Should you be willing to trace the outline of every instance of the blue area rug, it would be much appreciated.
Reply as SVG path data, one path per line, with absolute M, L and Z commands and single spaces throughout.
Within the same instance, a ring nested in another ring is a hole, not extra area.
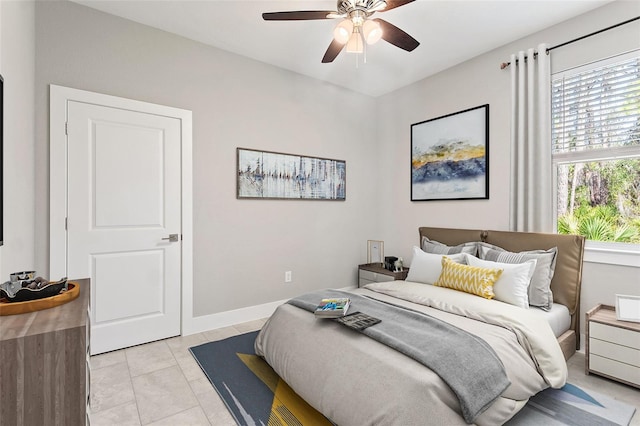
M 330 425 L 333 424 L 305 402 L 259 357 L 255 355 L 254 344 L 257 331 L 189 348 L 192 354 L 228 408 L 238 425 Z M 547 389 L 532 397 L 527 405 L 506 424 L 510 426 L 567 426 L 628 425 L 635 412 L 635 408 L 604 395 L 569 384 L 560 389 Z
M 607 396 L 590 390 L 582 389 L 574 385 L 567 383 L 562 389 L 547 389 L 532 397 L 524 408 L 513 417 L 506 425 L 513 426 L 533 426 L 542 425 L 546 426 L 567 425 L 572 426 L 621 425 L 625 426 L 629 424 L 635 412 L 635 407 L 626 404 Z

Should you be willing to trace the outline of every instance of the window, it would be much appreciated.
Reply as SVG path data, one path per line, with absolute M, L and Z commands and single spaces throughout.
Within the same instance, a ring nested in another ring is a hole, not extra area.
M 552 147 L 556 186 L 557 218 L 557 232 L 584 235 L 588 240 L 640 244 L 640 50 L 628 54 L 553 75 L 552 80 Z

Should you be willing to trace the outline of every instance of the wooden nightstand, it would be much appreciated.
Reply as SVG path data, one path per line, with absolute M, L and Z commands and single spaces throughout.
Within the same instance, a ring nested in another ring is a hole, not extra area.
M 585 364 L 586 374 L 594 373 L 635 387 L 640 388 L 640 323 L 617 320 L 614 307 L 600 304 L 586 313 L 586 351 Z
M 397 272 L 390 271 L 384 268 L 378 263 L 371 264 L 363 264 L 359 265 L 359 279 L 358 286 L 360 287 L 375 282 L 382 282 L 398 280 L 403 280 L 406 278 L 409 268 L 404 268 L 403 271 Z

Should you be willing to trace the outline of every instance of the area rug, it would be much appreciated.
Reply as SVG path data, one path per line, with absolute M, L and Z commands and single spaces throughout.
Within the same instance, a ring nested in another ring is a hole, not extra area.
M 189 348 L 192 354 L 226 405 L 238 425 L 267 425 L 271 426 L 284 425 L 332 425 L 332 423 L 297 395 L 271 368 L 263 359 L 255 355 L 254 344 L 257 331 Z M 506 424 L 510 426 L 546 426 L 567 425 L 571 426 L 628 425 L 635 412 L 635 408 L 599 393 L 568 384 L 560 390 L 548 389 L 531 398 L 527 405 Z

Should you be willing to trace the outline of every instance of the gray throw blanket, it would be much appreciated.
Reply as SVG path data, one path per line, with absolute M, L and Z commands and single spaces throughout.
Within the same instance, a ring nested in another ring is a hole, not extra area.
M 334 290 L 322 290 L 302 295 L 287 302 L 293 306 L 313 312 L 322 298 L 334 298 L 347 297 L 352 301 L 347 313 L 362 312 L 380 319 L 380 323 L 363 330 L 363 334 L 388 346 L 421 363 L 436 373 L 452 390 L 459 400 L 463 417 L 467 423 L 472 423 L 476 417 L 492 404 L 510 384 L 503 365 L 494 350 L 482 339 L 443 321 L 422 313 L 360 295 Z M 318 319 L 324 322 L 328 319 Z

